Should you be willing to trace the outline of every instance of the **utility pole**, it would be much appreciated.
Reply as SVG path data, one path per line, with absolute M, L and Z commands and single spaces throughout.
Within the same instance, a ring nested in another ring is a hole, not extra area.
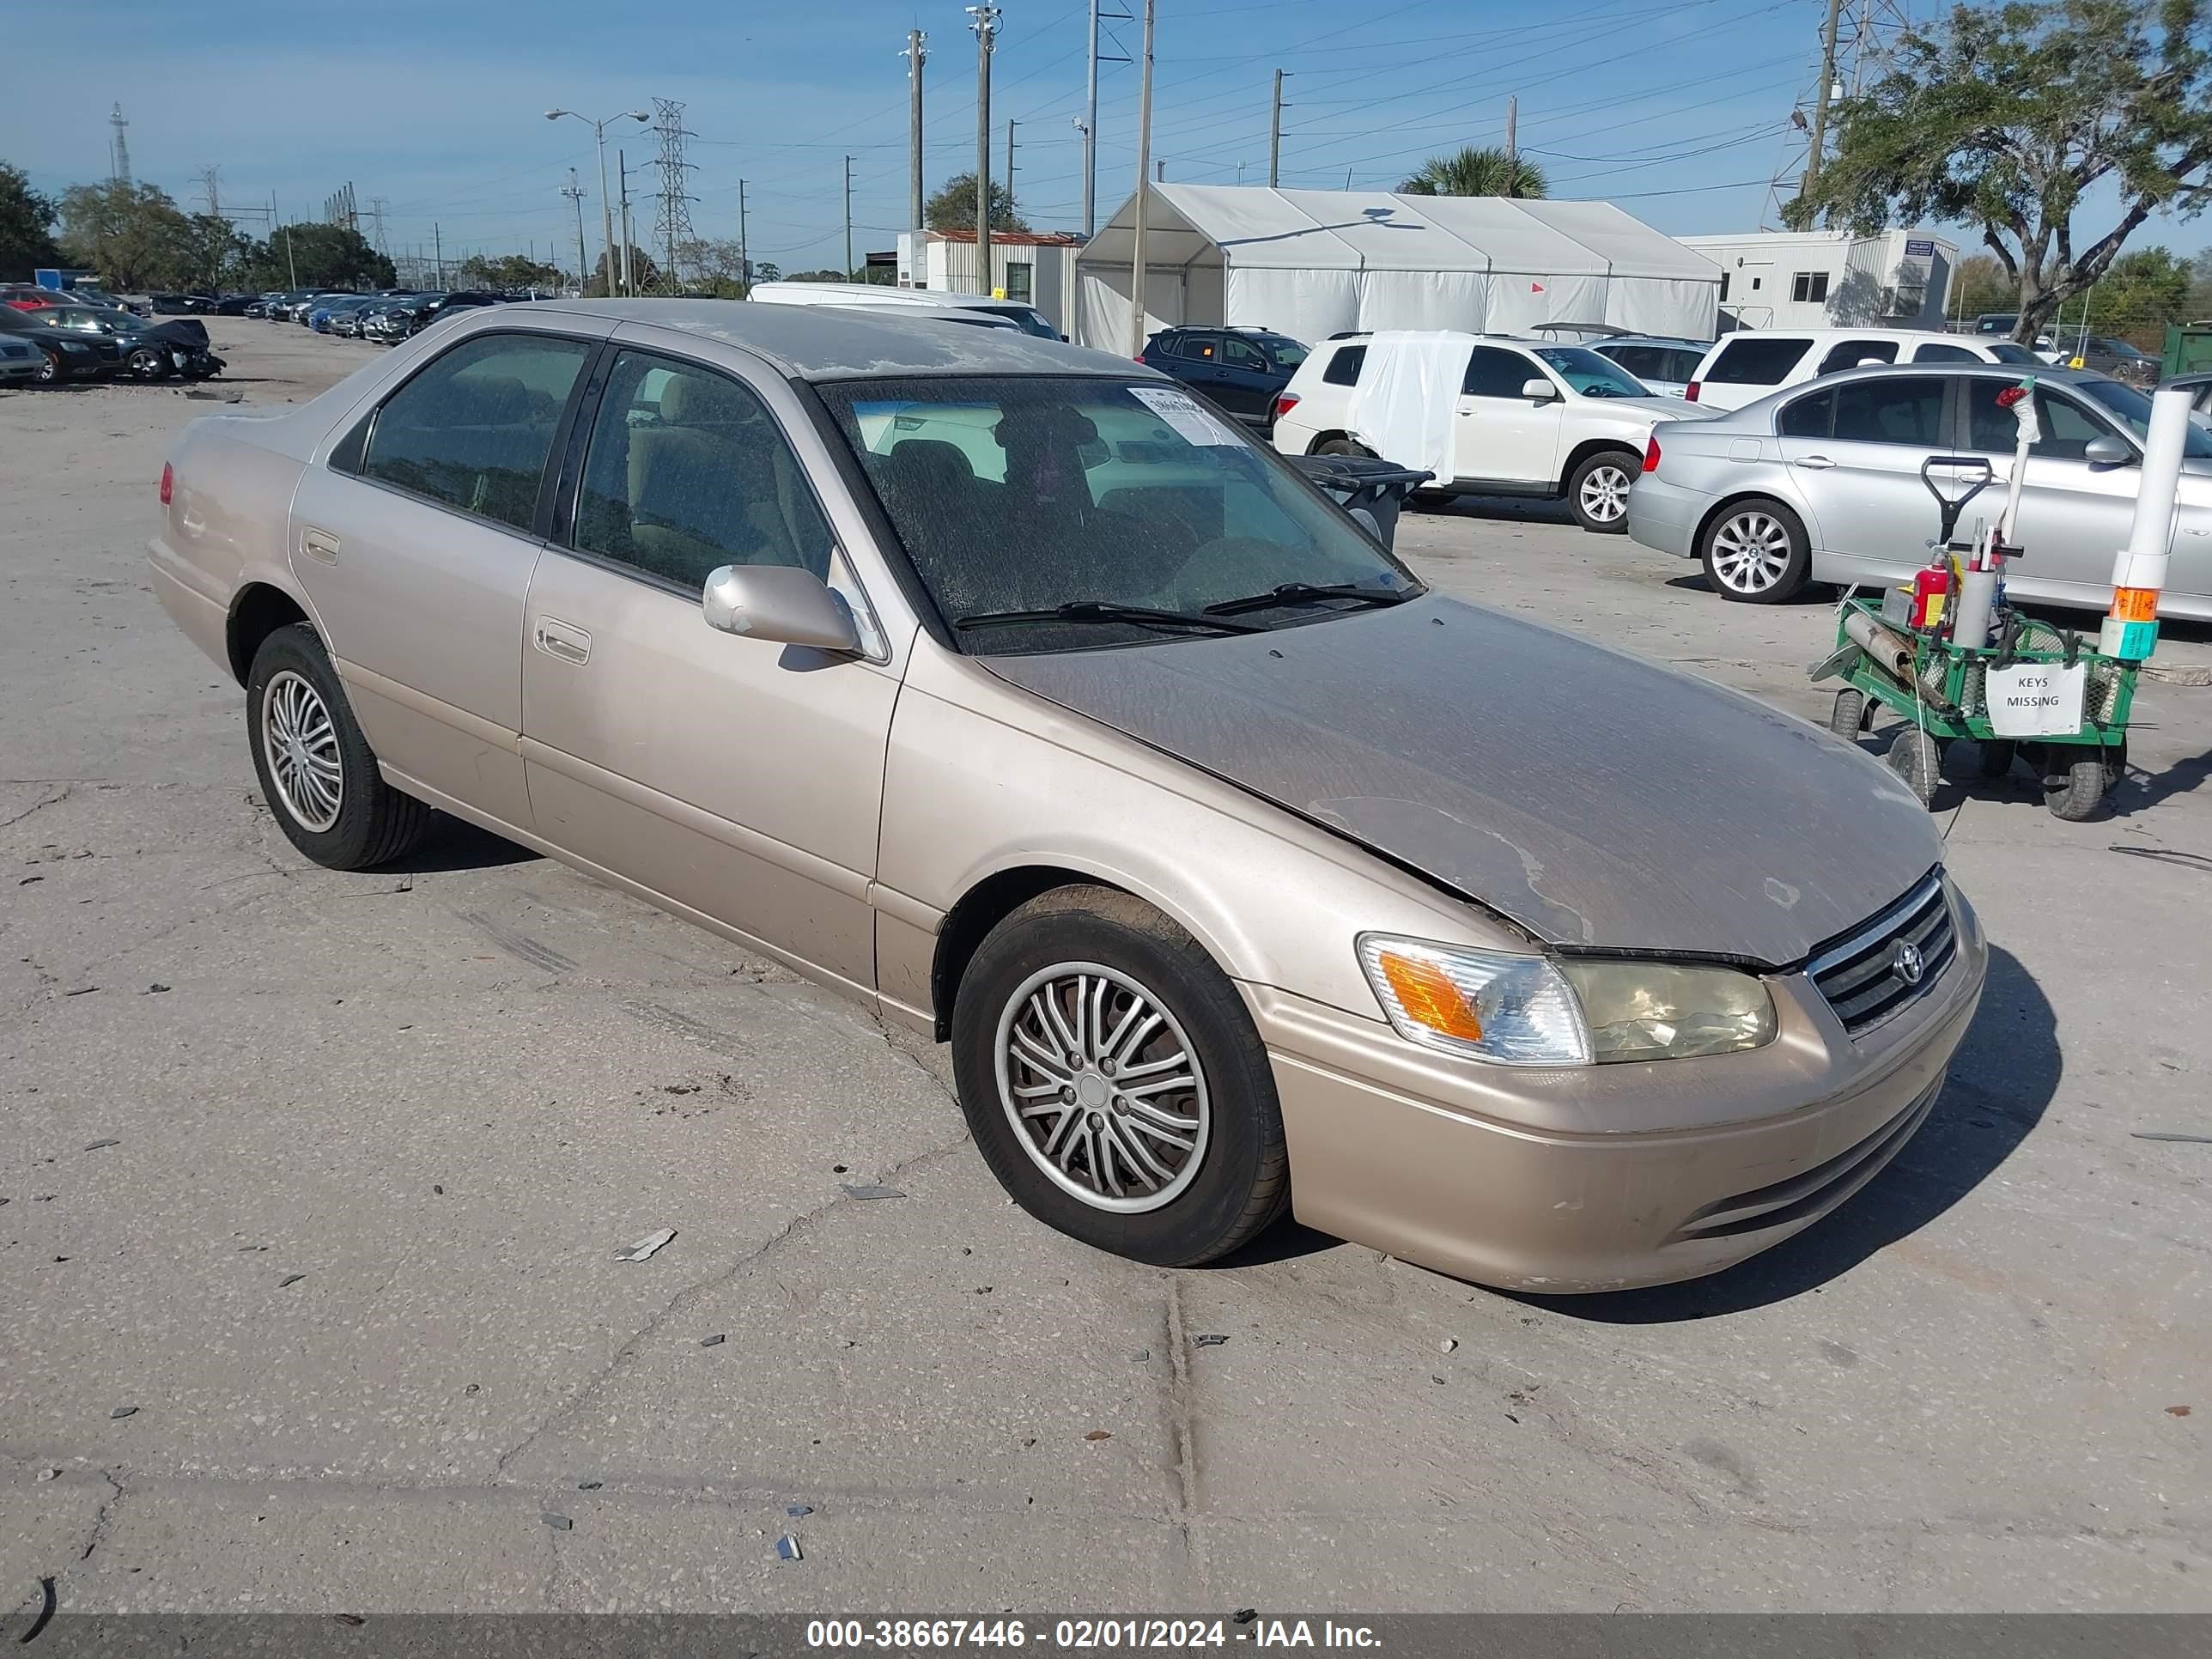
M 586 192 L 579 183 L 575 168 L 569 168 L 569 183 L 560 192 L 573 202 L 575 214 L 580 294 L 585 290 L 588 283 L 587 257 L 586 249 L 582 204 Z
M 990 246 L 990 66 L 1000 10 L 986 2 L 965 9 L 975 21 L 971 25 L 978 40 L 976 106 L 977 111 L 975 203 L 977 290 L 988 297 L 993 291 Z
M 1099 0 L 1090 0 L 1085 112 L 1079 124 L 1083 137 L 1083 227 L 1086 242 L 1095 233 L 1096 137 L 1098 92 L 1098 38 L 1101 15 Z
M 909 216 L 912 236 L 911 267 L 921 265 L 923 260 L 924 205 L 923 113 L 923 65 L 926 56 L 926 33 L 918 28 L 910 29 L 907 51 L 909 65 Z
M 1268 159 L 1268 185 L 1270 188 L 1278 188 L 1280 136 L 1281 112 L 1285 106 L 1282 95 L 1285 72 L 1279 68 L 1273 71 Z
M 1015 131 L 1018 123 L 1014 118 L 1009 118 L 1006 125 L 1006 161 L 1005 169 L 1005 189 L 1009 198 L 1010 212 L 1015 210 L 1016 192 L 1014 185 L 1015 167 Z
M 1812 190 L 1823 159 L 1826 118 L 1835 82 L 1837 46 L 1841 0 L 1827 0 L 1826 13 L 1822 32 L 1822 65 L 1809 131 L 1808 155 L 1799 191 L 1801 196 Z
M 283 229 L 290 289 L 296 290 L 298 287 L 295 260 L 294 254 L 290 225 L 285 224 Z M 270 208 L 272 240 L 278 221 L 276 198 L 272 191 Z
M 439 225 L 434 222 L 434 246 L 437 273 L 437 284 L 441 290 L 447 286 L 442 256 L 441 230 Z
M 1507 160 L 1506 196 L 1510 198 L 1517 196 L 1516 176 L 1517 169 L 1517 96 L 1509 96 L 1505 128 L 1505 147 Z
M 854 281 L 853 260 L 851 202 L 851 175 L 852 156 L 848 154 L 844 156 L 844 180 L 843 193 L 844 212 L 844 271 L 847 282 Z
M 635 293 L 632 280 L 631 260 L 632 232 L 625 153 L 618 149 L 617 153 L 619 191 L 620 267 L 621 292 L 626 297 Z
M 1143 40 L 1140 51 L 1140 78 L 1135 200 L 1133 206 L 1132 267 L 1132 301 L 1127 354 L 1133 358 L 1141 356 L 1145 344 L 1146 257 L 1146 210 L 1149 185 L 1151 127 L 1156 0 L 1145 0 Z
M 738 182 L 738 247 L 740 264 L 740 286 L 749 296 L 752 276 L 747 242 L 746 180 L 741 178 Z

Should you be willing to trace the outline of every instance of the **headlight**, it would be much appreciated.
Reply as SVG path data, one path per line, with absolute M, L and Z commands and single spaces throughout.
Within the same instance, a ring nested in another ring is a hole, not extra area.
M 1579 996 L 1596 1061 L 1638 1060 L 1718 1054 L 1763 1047 L 1776 1036 L 1776 1014 L 1766 986 L 1751 975 L 1727 969 L 1628 960 L 1613 962 L 1568 960 L 1562 969 Z
M 1514 1066 L 1570 1066 L 1718 1054 L 1762 1047 L 1776 1036 L 1776 1018 L 1771 995 L 1759 979 L 1732 970 L 1637 960 L 1554 962 L 1545 957 L 1365 933 L 1358 941 L 1362 966 L 1392 1025 L 1407 1040 L 1439 1051 Z
M 1548 958 L 1435 944 L 1380 934 L 1363 934 L 1358 942 L 1362 965 L 1393 1026 L 1409 1041 L 1444 1052 L 1515 1066 L 1572 1066 L 1590 1063 L 1590 1038 L 1572 990 Z
M 80 353 L 91 349 L 89 346 L 83 343 L 76 341 L 62 341 L 58 343 L 61 349 L 66 352 Z

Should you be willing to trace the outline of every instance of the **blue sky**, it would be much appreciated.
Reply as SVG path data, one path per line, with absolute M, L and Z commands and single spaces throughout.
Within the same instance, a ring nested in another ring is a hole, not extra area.
M 556 104 L 597 117 L 670 97 L 687 104 L 694 226 L 707 236 L 736 235 L 738 179 L 745 179 L 751 252 L 793 270 L 842 262 L 844 158 L 851 155 L 855 251 L 888 246 L 907 217 L 906 30 L 927 31 L 926 171 L 930 185 L 974 165 L 975 46 L 959 0 L 841 0 L 811 9 L 755 0 L 542 0 L 494 7 L 412 0 L 319 8 L 289 0 L 101 0 L 101 55 L 73 60 L 70 75 L 13 78 L 0 109 L 0 152 L 48 190 L 106 174 L 110 104 L 124 106 L 135 174 L 198 206 L 202 167 L 217 164 L 225 208 L 276 201 L 284 218 L 319 217 L 325 198 L 350 179 L 362 210 L 385 198 L 386 240 L 396 254 L 441 236 L 447 254 L 558 249 L 573 264 L 575 217 L 558 192 L 574 166 L 586 190 L 586 233 L 597 246 L 597 168 L 589 128 L 542 118 Z M 1265 181 L 1270 74 L 1286 69 L 1283 182 L 1312 187 L 1389 187 L 1430 153 L 1502 138 L 1507 94 L 1518 93 L 1520 143 L 1545 166 L 1557 197 L 1605 197 L 1673 234 L 1749 228 L 1758 222 L 1791 106 L 1815 64 L 1820 0 L 1160 0 L 1152 149 L 1176 182 Z M 1085 0 L 1005 0 L 993 98 L 994 174 L 1000 167 L 1007 117 L 1018 120 L 1015 186 L 1024 215 L 1039 228 L 1080 228 Z M 1097 197 L 1103 219 L 1133 185 L 1136 69 L 1102 67 Z M 653 136 L 628 121 L 621 142 L 634 168 L 652 161 Z M 1133 58 L 1141 26 L 1117 21 L 1111 35 Z M 1141 0 L 1106 0 L 1107 10 L 1141 11 Z

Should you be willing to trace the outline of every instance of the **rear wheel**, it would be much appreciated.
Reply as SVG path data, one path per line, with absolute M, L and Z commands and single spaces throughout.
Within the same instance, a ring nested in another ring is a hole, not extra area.
M 1731 504 L 1715 517 L 1702 536 L 1700 553 L 1707 579 L 1724 599 L 1741 603 L 1776 604 L 1791 598 L 1805 586 L 1809 574 L 1809 542 L 1801 520 L 1787 506 L 1769 498 L 1751 497 Z
M 248 678 L 248 736 L 255 769 L 269 806 L 289 840 L 308 858 L 326 867 L 342 870 L 366 869 L 401 856 L 418 842 L 429 823 L 433 809 L 386 784 L 316 633 L 304 623 L 275 629 L 258 649 Z
M 1829 728 L 1833 734 L 1847 741 L 1855 742 L 1865 726 L 1868 702 L 1865 693 L 1856 688 L 1846 688 L 1837 692 L 1829 722 Z
M 1350 439 L 1338 437 L 1326 440 L 1316 445 L 1311 453 L 1320 455 L 1332 455 L 1368 459 L 1375 459 L 1374 453 Z
M 1233 1251 L 1278 1218 L 1289 1201 L 1288 1160 L 1273 1076 L 1264 1049 L 1236 990 L 1195 940 L 1150 906 L 1117 890 L 1080 885 L 1046 893 L 1014 911 L 986 938 L 960 982 L 953 1012 L 952 1049 L 958 1096 L 977 1146 L 1003 1187 L 1036 1218 L 1093 1246 L 1158 1266 L 1194 1266 Z
M 2118 769 L 2100 750 L 2075 744 L 2048 744 L 2042 767 L 2045 805 L 2053 816 L 2068 822 L 2086 822 L 2103 815 L 2106 797 L 2118 781 Z
M 1887 763 L 1925 806 L 1931 803 L 1941 784 L 1942 748 L 1936 738 L 1918 727 L 1908 725 L 1899 729 L 1886 756 Z
M 1575 468 L 1568 481 L 1567 498 L 1577 521 L 1585 531 L 1598 533 L 1625 533 L 1628 494 L 1642 461 L 1626 450 L 1603 450 L 1586 458 Z

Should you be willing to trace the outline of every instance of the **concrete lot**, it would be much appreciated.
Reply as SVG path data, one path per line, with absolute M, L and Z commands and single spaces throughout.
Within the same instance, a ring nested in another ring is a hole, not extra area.
M 399 870 L 343 876 L 307 866 L 260 805 L 241 733 L 242 696 L 160 614 L 142 563 L 167 438 L 209 405 L 167 388 L 0 395 L 0 1609 L 52 1577 L 64 1609 L 783 1609 L 902 1612 L 1533 1609 L 2212 1609 L 2212 1145 L 2138 1139 L 2136 1132 L 2212 1133 L 2212 691 L 2147 685 L 2116 817 L 2082 826 L 2052 820 L 2024 776 L 1941 797 L 1953 860 L 1996 946 L 1991 988 L 1939 1115 L 1890 1171 L 1827 1223 L 1733 1273 L 1675 1290 L 1557 1303 L 1506 1297 L 1291 1228 L 1229 1268 L 1160 1273 L 1088 1252 L 1011 1208 L 967 1144 L 939 1058 L 768 965 L 543 860 L 453 827 Z M 1526 507 L 1410 516 L 1400 544 L 1443 587 L 1527 611 L 1820 718 L 1827 700 L 1803 679 L 1831 636 L 1825 605 L 1725 606 L 1677 563 Z M 375 349 L 247 320 L 210 320 L 233 388 L 260 405 L 309 396 Z M 615 1249 L 665 1225 L 677 1239 L 647 1263 L 617 1263 Z M 2212 661 L 2212 632 L 2172 629 L 2176 659 Z M 854 1202 L 840 1183 L 891 1183 L 905 1198 Z

